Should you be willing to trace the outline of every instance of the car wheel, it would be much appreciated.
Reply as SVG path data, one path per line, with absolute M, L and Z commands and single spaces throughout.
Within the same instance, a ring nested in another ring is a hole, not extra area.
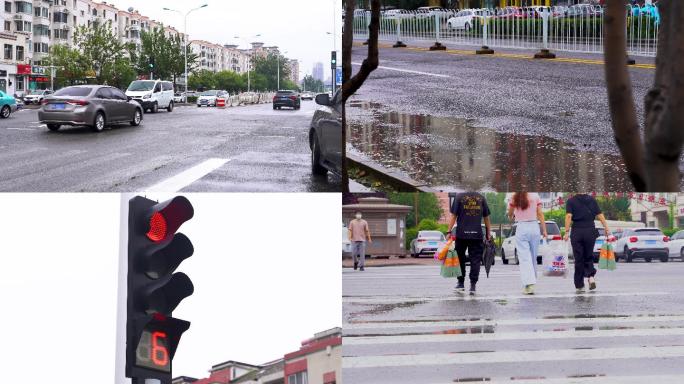
M 277 108 L 274 104 L 273 109 L 274 110 L 278 109 Z
M 142 113 L 140 109 L 136 108 L 135 111 L 134 118 L 130 123 L 131 126 L 139 126 L 142 120 Z
M 168 112 L 172 112 L 174 108 L 174 103 L 172 102 L 170 102 L 168 107 L 167 110 Z
M 197 105 L 198 108 L 201 108 L 201 105 Z
M 158 104 L 155 102 L 152 107 L 151 109 L 151 113 L 157 113 L 159 109 Z
M 508 265 L 509 261 L 507 258 L 506 260 L 505 253 L 502 248 L 502 253 L 501 255 L 502 261 L 504 265 Z
M 669 255 L 665 255 L 660 258 L 660 261 L 664 263 L 669 261 Z
M 8 118 L 10 116 L 11 112 L 10 106 L 6 105 L 2 107 L 2 108 L 0 111 L 0 117 L 4 119 Z
M 626 262 L 631 263 L 632 261 L 632 256 L 629 251 L 629 249 L 626 245 L 624 249 L 624 254 L 626 261 Z
M 645 260 L 648 264 L 649 263 L 653 260 L 649 257 L 646 257 Z
M 96 132 L 100 132 L 104 129 L 106 121 L 105 116 L 102 112 L 97 112 L 92 129 Z
M 47 128 L 51 131 L 58 131 L 60 129 L 61 125 L 59 124 L 47 124 Z
M 684 260 L 684 248 L 683 246 L 680 250 L 680 257 L 682 260 L 683 262 Z
M 520 264 L 517 254 L 517 248 L 514 253 L 514 257 L 515 265 L 519 265 Z
M 314 137 L 311 150 L 311 159 L 312 173 L 315 175 L 323 176 L 327 174 L 327 169 L 320 165 L 320 157 L 321 157 L 319 144 L 318 139 L 315 135 Z

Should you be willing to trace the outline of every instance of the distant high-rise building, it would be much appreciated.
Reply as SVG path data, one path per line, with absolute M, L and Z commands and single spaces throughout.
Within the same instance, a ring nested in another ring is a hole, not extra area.
M 299 83 L 299 75 L 300 77 L 299 68 L 299 61 L 295 59 L 289 61 L 290 75 L 290 80 L 294 82 L 295 83 Z
M 324 70 L 324 65 L 322 62 L 318 62 L 314 64 L 313 71 L 313 78 L 317 80 L 323 81 L 325 77 Z

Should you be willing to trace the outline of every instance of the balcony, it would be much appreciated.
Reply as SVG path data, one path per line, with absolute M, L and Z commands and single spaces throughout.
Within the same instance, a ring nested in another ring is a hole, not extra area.
M 141 26 L 138 24 L 131 24 L 128 29 L 131 31 L 141 31 Z

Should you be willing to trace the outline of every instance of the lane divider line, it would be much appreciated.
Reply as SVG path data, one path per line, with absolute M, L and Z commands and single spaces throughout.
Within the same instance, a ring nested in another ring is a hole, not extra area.
M 378 66 L 378 69 L 381 69 L 394 71 L 421 75 L 437 77 L 442 78 L 449 78 L 452 76 L 447 75 L 425 72 L 410 70 L 403 69 L 391 67 L 382 66 Z M 361 63 L 355 62 L 351 63 L 354 65 L 361 65 Z
M 428 302 L 441 301 L 488 300 L 502 300 L 525 299 L 558 298 L 595 297 L 643 296 L 650 296 L 671 295 L 671 293 L 663 292 L 589 292 L 584 294 L 568 293 L 553 293 L 545 294 L 523 295 L 477 296 L 469 296 L 471 295 L 458 296 L 454 295 L 441 297 L 402 296 L 391 296 L 386 298 L 366 297 L 343 297 L 343 303 L 364 304 L 391 304 L 412 301 Z
M 230 161 L 230 159 L 211 158 L 189 169 L 163 181 L 147 189 L 146 192 L 155 192 L 174 193 L 178 192 L 184 188 L 217 169 L 221 167 Z

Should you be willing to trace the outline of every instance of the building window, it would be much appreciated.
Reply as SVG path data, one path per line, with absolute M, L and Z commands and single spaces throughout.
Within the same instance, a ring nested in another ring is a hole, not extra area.
M 13 59 L 12 58 L 13 50 L 13 46 L 8 44 L 5 44 L 4 47 L 4 59 L 9 60 Z
M 33 7 L 32 3 L 23 1 L 17 1 L 15 2 L 16 8 L 16 12 L 19 13 L 23 13 L 31 15 L 33 14 Z
M 16 60 L 18 61 L 22 61 L 23 63 L 24 57 L 24 47 L 22 46 L 16 46 Z
M 16 30 L 18 32 L 31 32 L 32 30 L 32 26 L 31 22 L 18 20 L 16 22 L 15 20 Z
M 53 14 L 53 21 L 55 22 L 64 23 L 68 23 L 68 16 L 66 13 L 60 12 L 56 12 L 54 13 Z
M 16 79 L 16 90 L 19 91 L 23 91 L 24 89 L 24 76 L 17 76 Z
M 11 31 L 11 23 L 12 25 L 11 21 L 5 21 L 4 24 L 5 31 Z
M 288 376 L 288 383 L 286 384 L 308 384 L 307 375 L 307 371 L 302 371 L 304 372 L 299 372 L 295 374 L 291 375 Z
M 12 3 L 9 1 L 5 1 L 5 12 L 10 13 L 12 13 Z

